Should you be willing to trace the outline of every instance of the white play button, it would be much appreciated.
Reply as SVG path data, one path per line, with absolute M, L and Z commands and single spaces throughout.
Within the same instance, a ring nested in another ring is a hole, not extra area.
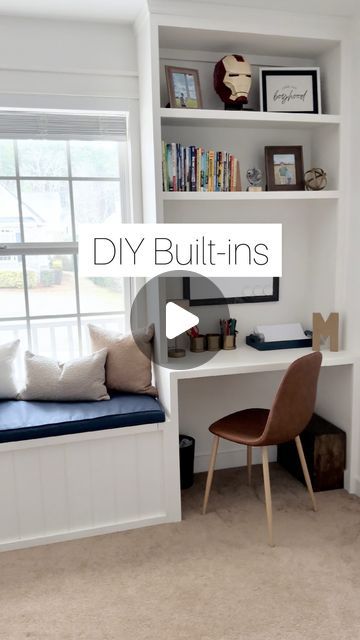
M 166 305 L 166 336 L 169 340 L 174 338 L 195 326 L 199 323 L 199 318 L 195 315 L 184 309 L 178 305 L 172 302 L 168 302 Z

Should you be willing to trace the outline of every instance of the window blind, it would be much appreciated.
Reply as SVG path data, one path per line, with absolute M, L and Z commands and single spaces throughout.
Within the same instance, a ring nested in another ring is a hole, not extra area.
M 36 139 L 40 138 L 73 140 L 84 139 L 108 139 L 125 141 L 127 137 L 127 113 L 112 114 L 80 112 L 50 111 L 0 110 L 0 139 L 18 139 L 27 138 Z

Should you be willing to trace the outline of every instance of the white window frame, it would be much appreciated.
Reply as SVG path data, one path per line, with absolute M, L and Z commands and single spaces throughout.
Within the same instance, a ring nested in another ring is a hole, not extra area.
M 14 140 L 15 164 L 16 177 L 0 176 L 0 180 L 12 180 L 16 183 L 19 211 L 20 231 L 23 242 L 0 244 L 0 257 L 19 255 L 22 257 L 22 270 L 24 282 L 25 315 L 20 317 L 2 317 L 0 312 L 0 326 L 8 327 L 14 322 L 22 322 L 26 324 L 29 349 L 33 347 L 32 342 L 31 321 L 76 319 L 79 349 L 81 355 L 83 347 L 82 332 L 82 319 L 88 317 L 116 317 L 122 315 L 122 311 L 106 312 L 81 312 L 78 267 L 78 244 L 75 239 L 75 216 L 73 192 L 73 181 L 112 181 L 120 184 L 120 190 L 122 218 L 118 223 L 125 222 L 141 221 L 141 195 L 140 191 L 141 179 L 139 171 L 139 151 L 138 114 L 137 105 L 132 101 L 117 101 L 120 110 L 96 109 L 96 112 L 101 111 L 104 115 L 127 116 L 127 142 L 119 144 L 119 177 L 112 178 L 80 177 L 73 178 L 71 171 L 70 148 L 70 140 L 66 140 L 68 175 L 63 177 L 45 176 L 20 176 L 17 140 L 27 137 L 23 135 Z M 69 183 L 70 206 L 72 233 L 72 241 L 45 243 L 24 242 L 24 229 L 20 183 L 24 180 L 38 180 L 65 181 Z M 74 270 L 76 309 L 75 313 L 50 315 L 31 315 L 30 311 L 25 260 L 25 256 L 38 255 L 53 255 L 72 255 L 74 259 Z M 131 303 L 136 291 L 135 280 L 127 277 L 124 281 L 124 312 L 125 328 L 129 330 Z M 2 109 L 17 111 L 53 111 L 45 107 L 33 109 L 29 108 L 13 109 L 9 107 L 0 107 L 0 117 Z M 69 113 L 75 114 L 84 113 L 84 109 L 63 109 L 64 114 Z M 87 109 L 88 115 L 93 115 L 95 110 Z M 45 139 L 54 139 L 49 136 Z M 62 109 L 56 109 L 57 113 Z

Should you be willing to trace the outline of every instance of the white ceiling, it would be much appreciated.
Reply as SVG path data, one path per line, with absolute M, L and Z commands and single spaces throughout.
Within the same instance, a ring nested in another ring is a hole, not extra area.
M 0 15 L 38 17 L 58 19 L 69 19 L 112 22 L 117 21 L 133 21 L 142 6 L 147 0 L 0 0 Z M 254 8 L 281 10 L 299 12 L 299 9 L 304 12 L 328 15 L 349 16 L 360 15 L 360 0 L 302 0 L 300 5 L 298 0 L 272 0 L 270 5 L 268 0 L 196 0 L 204 4 L 215 3 L 226 5 L 247 6 Z M 168 4 L 174 0 L 167 0 Z

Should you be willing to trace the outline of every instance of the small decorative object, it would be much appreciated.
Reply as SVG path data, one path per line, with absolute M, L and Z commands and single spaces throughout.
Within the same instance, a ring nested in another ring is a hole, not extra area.
M 286 68 L 262 67 L 259 69 L 260 97 L 260 105 L 261 111 L 272 112 L 306 113 L 315 114 L 321 113 L 320 75 L 320 71 L 318 67 L 306 67 Z
M 269 191 L 279 191 L 304 190 L 305 186 L 304 180 L 303 159 L 303 151 L 301 146 L 284 146 L 272 147 L 265 147 L 265 158 L 267 189 Z
M 324 339 L 330 338 L 330 351 L 339 351 L 339 313 L 331 312 L 325 321 L 321 313 L 317 312 L 313 314 L 313 338 L 312 347 L 313 351 L 320 351 L 320 340 L 322 336 Z
M 200 352 L 204 352 L 205 350 L 205 336 L 201 334 L 198 334 L 198 335 L 190 337 L 190 351 L 193 352 L 199 353 Z
M 246 176 L 250 186 L 247 187 L 247 191 L 254 192 L 258 192 L 262 191 L 261 180 L 262 182 L 262 173 L 260 169 L 254 167 L 250 169 L 248 169 Z
M 238 110 L 243 108 L 243 105 L 248 103 L 248 97 L 251 85 L 251 65 L 245 60 L 243 56 L 236 54 L 232 54 L 224 57 L 216 63 L 214 70 L 214 86 L 215 90 L 225 105 L 225 109 L 231 109 Z
M 223 347 L 222 345 L 223 350 L 232 350 L 236 349 L 236 336 L 234 335 L 225 335 L 227 336 L 223 336 Z
M 222 340 L 222 348 L 225 350 L 231 350 L 236 348 L 236 337 L 237 333 L 236 328 L 237 320 L 234 318 L 229 318 L 231 319 L 220 320 L 220 325 Z
M 168 349 L 168 357 L 174 358 L 178 358 L 185 357 L 186 353 L 185 349 L 178 347 L 176 343 L 176 338 L 175 340 L 175 346 Z
M 323 190 L 327 185 L 327 177 L 326 173 L 323 169 L 319 168 L 313 168 L 305 172 L 305 189 L 315 191 Z
M 221 335 L 219 334 L 207 334 L 206 337 L 207 350 L 210 351 L 217 351 L 221 349 Z
M 195 352 L 201 352 L 205 351 L 205 337 L 204 335 L 199 333 L 199 330 L 197 326 L 195 326 L 186 332 L 189 335 L 190 339 L 190 351 Z
M 202 101 L 200 88 L 199 75 L 197 70 L 169 66 L 165 66 L 167 85 L 170 101 L 170 106 L 173 108 L 192 108 L 190 109 L 202 108 Z

